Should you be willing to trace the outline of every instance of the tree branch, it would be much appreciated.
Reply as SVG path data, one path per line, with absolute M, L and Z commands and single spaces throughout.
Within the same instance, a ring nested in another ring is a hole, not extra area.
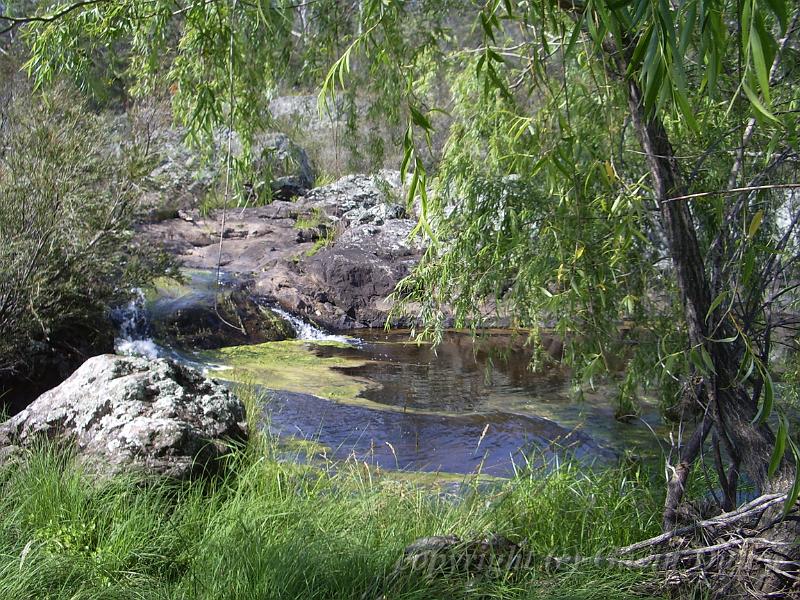
M 40 15 L 15 17 L 5 14 L 0 14 L 0 22 L 5 21 L 10 24 L 0 30 L 0 35 L 7 33 L 22 25 L 35 22 L 49 23 L 57 20 L 75 11 L 88 6 L 109 2 L 111 0 L 82 0 L 66 7 L 56 13 L 49 15 Z

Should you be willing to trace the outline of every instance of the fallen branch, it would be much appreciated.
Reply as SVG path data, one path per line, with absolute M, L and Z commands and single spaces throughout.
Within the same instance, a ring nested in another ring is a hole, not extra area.
M 724 513 L 713 518 L 697 522 L 691 525 L 669 531 L 649 539 L 618 549 L 614 554 L 618 556 L 631 553 L 646 548 L 661 545 L 677 537 L 681 537 L 698 532 L 698 530 L 728 527 L 741 521 L 757 517 L 767 509 L 777 504 L 784 502 L 786 498 L 786 494 L 769 494 L 757 498 L 728 513 Z

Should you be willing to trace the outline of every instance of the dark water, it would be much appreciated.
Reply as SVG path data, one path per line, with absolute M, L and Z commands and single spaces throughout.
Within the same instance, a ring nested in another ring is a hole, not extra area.
M 624 451 L 651 458 L 660 453 L 657 409 L 645 404 L 640 415 L 626 424 L 614 419 L 615 386 L 609 382 L 596 389 L 585 389 L 578 400 L 567 372 L 554 367 L 541 374 L 529 370 L 531 355 L 524 334 L 500 330 L 491 332 L 476 341 L 467 333 L 448 332 L 439 346 L 412 343 L 407 332 L 356 331 L 352 345 L 320 345 L 325 333 L 287 314 L 302 337 L 308 340 L 308 350 L 322 359 L 333 356 L 351 359 L 359 366 L 338 368 L 344 376 L 372 383 L 360 396 L 346 402 L 337 402 L 294 391 L 272 390 L 267 408 L 269 426 L 280 435 L 310 440 L 327 447 L 334 458 L 354 457 L 390 469 L 510 475 L 516 467 L 574 457 L 586 463 L 612 464 Z M 150 302 L 150 318 L 158 318 L 158 313 L 209 301 L 215 289 L 215 274 L 187 270 L 185 284 L 170 290 L 160 290 L 159 297 Z M 207 366 L 198 357 L 183 357 L 196 367 Z M 172 349 L 158 348 L 163 355 L 174 356 Z M 224 379 L 225 371 L 214 371 L 214 375 Z
M 469 335 L 451 331 L 437 348 L 409 343 L 408 332 L 358 332 L 360 343 L 350 347 L 310 346 L 319 357 L 339 356 L 368 362 L 362 366 L 338 368 L 343 373 L 380 384 L 361 393 L 369 403 L 339 403 L 294 393 L 275 391 L 270 409 L 272 427 L 277 433 L 315 440 L 331 448 L 336 458 L 351 456 L 389 468 L 461 473 L 480 472 L 501 476 L 511 474 L 516 466 L 573 457 L 587 463 L 610 464 L 625 450 L 653 458 L 660 450 L 652 429 L 658 428 L 657 410 L 646 406 L 642 416 L 626 424 L 614 419 L 613 384 L 586 393 L 583 400 L 575 399 L 568 373 L 554 368 L 543 374 L 530 372 L 530 352 L 524 345 L 524 337 L 508 332 L 496 332 L 476 343 Z

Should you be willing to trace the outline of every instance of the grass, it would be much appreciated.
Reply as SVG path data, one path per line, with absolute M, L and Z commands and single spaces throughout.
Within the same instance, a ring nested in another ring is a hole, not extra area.
M 324 234 L 315 241 L 313 246 L 305 252 L 306 257 L 311 257 L 315 255 L 324 248 L 328 247 L 334 243 L 340 234 L 339 230 L 335 227 L 331 227 L 326 230 Z
M 566 465 L 554 471 L 522 473 L 514 480 L 490 486 L 465 478 L 461 494 L 434 493 L 430 487 L 378 473 L 362 464 L 308 465 L 276 459 L 276 441 L 254 432 L 249 446 L 232 451 L 227 475 L 213 481 L 182 483 L 124 478 L 93 482 L 70 456 L 43 447 L 30 453 L 25 463 L 0 468 L 0 587 L 3 599 L 53 598 L 78 599 L 369 599 L 422 599 L 441 598 L 610 599 L 641 598 L 648 574 L 594 566 L 548 574 L 534 567 L 529 573 L 501 580 L 469 580 L 459 575 L 429 580 L 416 576 L 396 578 L 387 589 L 385 583 L 404 547 L 418 536 L 452 533 L 465 536 L 498 531 L 512 538 L 525 538 L 535 555 L 595 555 L 657 532 L 660 500 L 647 476 L 629 466 L 596 473 Z
M 312 229 L 320 226 L 321 225 L 329 225 L 329 219 L 322 209 L 318 207 L 314 207 L 308 214 L 298 216 L 295 222 L 294 227 L 297 229 Z

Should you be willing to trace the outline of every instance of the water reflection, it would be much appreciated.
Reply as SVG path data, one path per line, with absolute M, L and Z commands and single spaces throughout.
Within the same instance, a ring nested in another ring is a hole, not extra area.
M 513 332 L 495 331 L 476 341 L 467 333 L 448 332 L 439 347 L 410 343 L 407 332 L 366 332 L 362 334 L 363 343 L 357 348 L 316 348 L 318 356 L 343 356 L 368 361 L 362 366 L 339 369 L 345 373 L 378 382 L 381 387 L 367 390 L 361 394 L 373 402 L 396 408 L 422 410 L 457 414 L 499 412 L 548 418 L 567 428 L 582 428 L 604 445 L 621 452 L 626 449 L 652 454 L 659 449 L 654 431 L 664 433 L 658 408 L 646 398 L 642 399 L 640 416 L 629 423 L 621 423 L 614 418 L 616 386 L 612 381 L 597 385 L 594 389 L 585 386 L 580 400 L 574 396 L 570 376 L 565 370 L 553 367 L 543 372 L 532 372 L 530 368 L 531 350 L 525 344 L 525 335 Z
M 360 393 L 369 402 L 368 406 L 331 402 L 299 394 L 277 393 L 273 408 L 273 426 L 277 433 L 298 435 L 316 440 L 334 449 L 339 458 L 353 453 L 359 459 L 373 460 L 382 466 L 467 473 L 479 468 L 492 475 L 507 475 L 530 455 L 539 461 L 572 455 L 583 461 L 611 461 L 626 449 L 650 457 L 659 453 L 655 432 L 660 422 L 656 408 L 645 404 L 641 419 L 627 424 L 614 420 L 613 385 L 588 391 L 580 402 L 573 397 L 569 375 L 556 367 L 541 374 L 529 370 L 531 355 L 522 335 L 499 331 L 475 343 L 469 334 L 450 332 L 438 347 L 410 343 L 407 332 L 359 332 L 363 343 L 350 347 L 312 346 L 318 357 L 342 357 L 360 361 L 359 366 L 335 368 L 341 372 L 380 384 Z

